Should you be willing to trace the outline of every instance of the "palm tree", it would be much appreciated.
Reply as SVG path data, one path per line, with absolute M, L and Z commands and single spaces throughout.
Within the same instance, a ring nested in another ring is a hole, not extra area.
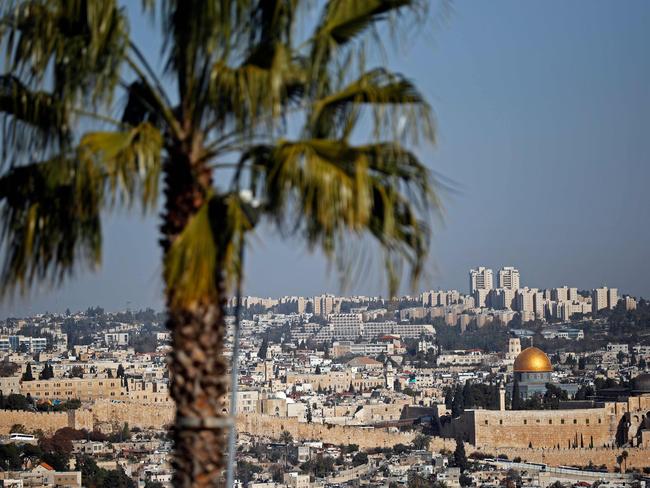
M 82 267 L 94 267 L 101 262 L 102 240 L 101 218 L 108 209 L 140 207 L 150 213 L 162 204 L 160 232 L 168 327 L 171 331 L 170 390 L 177 407 L 174 435 L 175 486 L 208 486 L 219 476 L 223 462 L 223 398 L 227 388 L 224 349 L 226 298 L 241 283 L 245 242 L 258 221 L 264 220 L 284 234 L 302 237 L 310 249 L 319 248 L 349 276 L 355 256 L 374 239 L 383 251 L 391 294 L 407 268 L 414 283 L 421 272 L 428 248 L 428 215 L 439 206 L 431 175 L 409 147 L 421 140 L 433 142 L 432 110 L 414 85 L 403 76 L 382 67 L 367 68 L 385 31 L 383 24 L 409 16 L 421 19 L 426 0 L 329 0 L 318 4 L 296 0 L 142 0 L 142 8 L 159 29 L 163 41 L 160 53 L 143 53 L 130 36 L 129 17 L 117 0 L 7 0 L 0 5 L 0 33 L 6 61 L 0 80 L 3 159 L 0 168 L 0 202 L 4 264 L 0 277 L 3 293 L 26 292 L 38 281 L 56 285 Z M 308 35 L 298 39 L 300 19 L 309 15 L 315 4 L 322 8 Z M 153 67 L 164 66 L 164 77 Z
M 285 446 L 285 470 L 287 469 L 288 463 L 287 465 L 288 457 L 288 449 L 289 445 L 293 443 L 293 438 L 290 432 L 289 432 L 285 430 L 281 433 L 279 441 Z
M 623 450 L 621 453 L 621 459 L 623 463 L 623 468 L 622 472 L 626 472 L 627 470 L 627 459 L 629 456 L 629 454 L 627 450 Z

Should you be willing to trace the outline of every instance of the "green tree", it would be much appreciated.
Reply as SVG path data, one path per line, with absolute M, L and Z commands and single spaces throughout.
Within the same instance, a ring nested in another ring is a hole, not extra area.
M 102 255 L 102 218 L 106 210 L 137 207 L 161 216 L 160 237 L 167 323 L 173 339 L 170 357 L 171 396 L 176 403 L 176 425 L 173 430 L 175 486 L 208 486 L 219 476 L 223 460 L 223 432 L 213 420 L 223 416 L 222 397 L 226 394 L 224 344 L 226 300 L 241 281 L 245 243 L 259 220 L 302 237 L 311 248 L 320 248 L 344 271 L 354 259 L 346 234 L 359 235 L 358 246 L 366 246 L 364 235 L 374 238 L 385 255 L 390 295 L 394 295 L 406 265 L 414 281 L 421 274 L 429 246 L 427 216 L 438 207 L 435 181 L 410 147 L 419 141 L 434 141 L 432 110 L 409 79 L 382 66 L 366 67 L 382 38 L 381 25 L 406 17 L 423 18 L 424 0 L 326 0 L 315 14 L 312 2 L 241 0 L 206 1 L 194 0 L 141 1 L 145 14 L 156 20 L 162 48 L 158 53 L 142 53 L 131 34 L 130 19 L 118 0 L 14 0 L 2 3 L 0 36 L 7 54 L 2 77 L 3 159 L 0 169 L 0 205 L 4 263 L 0 280 L 2 292 L 26 291 L 39 280 L 57 285 L 81 267 L 96 267 Z M 298 38 L 300 19 L 314 29 Z M 103 317 L 103 309 L 91 309 L 88 317 Z
M 240 480 L 246 487 L 253 479 L 254 475 L 261 472 L 262 468 L 256 464 L 244 461 L 237 461 L 237 479 Z
M 136 486 L 135 482 L 127 475 L 121 467 L 116 470 L 112 470 L 107 472 L 103 479 L 101 484 L 101 488 L 135 488 Z
M 420 433 L 414 437 L 413 441 L 413 445 L 414 449 L 419 450 L 427 450 L 432 439 L 428 436 Z
M 456 446 L 453 455 L 453 460 L 454 466 L 459 467 L 462 473 L 467 467 L 467 458 L 464 446 L 462 439 L 458 438 L 456 440 Z
M 623 463 L 622 470 L 622 472 L 626 472 L 627 470 L 627 460 L 629 456 L 629 452 L 627 450 L 623 450 L 620 455 Z
M 363 465 L 368 463 L 368 454 L 364 452 L 358 451 L 360 452 L 355 453 L 352 459 L 352 463 L 354 467 L 358 466 Z
M 123 441 L 129 441 L 131 438 L 131 432 L 128 423 L 124 423 L 124 424 L 120 432 L 120 440 Z
M 463 413 L 465 405 L 464 406 L 463 388 L 459 383 L 456 387 L 454 394 L 451 413 L 453 418 L 455 418 L 459 416 Z
M 147 480 L 145 483 L 144 488 L 164 488 L 164 486 L 161 482 L 157 481 L 155 481 Z
M 511 410 L 521 410 L 523 407 L 523 402 L 522 397 L 520 392 L 519 383 L 518 379 L 515 377 L 513 382 L 513 386 L 511 404 Z
M 281 433 L 280 437 L 280 441 L 285 447 L 285 451 L 284 456 L 285 460 L 285 470 L 287 467 L 288 456 L 288 452 L 289 444 L 290 446 L 293 442 L 293 438 L 290 432 L 289 432 L 285 430 Z
M 25 373 L 23 373 L 22 377 L 22 381 L 33 381 L 34 379 L 31 366 L 31 363 L 28 363 L 26 367 Z
M 474 406 L 475 401 L 472 386 L 468 379 L 465 383 L 463 389 L 463 404 L 466 408 L 470 408 Z
M 29 430 L 27 429 L 25 425 L 21 424 L 13 424 L 10 429 L 10 433 L 16 433 L 29 434 Z

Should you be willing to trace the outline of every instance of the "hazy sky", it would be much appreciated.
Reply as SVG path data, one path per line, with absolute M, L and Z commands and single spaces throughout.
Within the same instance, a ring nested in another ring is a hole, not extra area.
M 434 246 L 427 277 L 420 288 L 441 287 L 467 291 L 467 274 L 469 267 L 515 265 L 521 270 L 522 286 L 550 287 L 567 284 L 585 289 L 605 284 L 635 295 L 650 296 L 650 197 L 648 193 L 650 171 L 650 3 L 644 0 L 614 1 L 456 1 L 446 22 L 424 32 L 405 49 L 390 53 L 391 66 L 415 79 L 434 107 L 438 123 L 438 146 L 420 152 L 432 169 L 454 181 L 459 191 L 446 199 L 445 223 L 435 229 Z M 148 219 L 118 215 L 105 221 L 104 265 L 100 272 L 80 275 L 59 291 L 39 290 L 27 299 L 0 304 L 0 317 L 99 305 L 111 310 L 161 305 L 160 269 L 155 216 Z M 312 294 L 339 290 L 336 273 L 330 273 L 321 256 L 310 256 L 298 242 L 285 243 L 263 231 L 249 254 L 245 294 L 258 295 Z M 133 26 L 138 42 L 154 57 L 159 45 L 139 16 Z M 373 272 L 349 292 L 374 294 L 386 291 Z

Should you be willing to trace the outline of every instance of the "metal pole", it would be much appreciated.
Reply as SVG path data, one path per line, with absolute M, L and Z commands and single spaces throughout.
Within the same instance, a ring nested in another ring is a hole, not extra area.
M 231 377 L 230 425 L 229 429 L 228 446 L 228 454 L 226 488 L 234 488 L 234 470 L 236 451 L 236 426 L 237 404 L 238 382 L 240 334 L 240 322 L 242 278 L 244 262 L 244 243 L 242 238 L 239 253 L 239 273 L 237 281 L 235 316 L 235 323 L 234 340 L 232 356 Z

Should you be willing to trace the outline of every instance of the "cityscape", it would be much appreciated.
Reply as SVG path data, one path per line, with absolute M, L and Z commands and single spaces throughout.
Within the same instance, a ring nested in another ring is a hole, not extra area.
M 312 297 L 288 296 L 278 298 L 242 297 L 238 355 L 236 483 L 249 488 L 306 487 L 326 485 L 419 486 L 428 481 L 441 486 L 497 486 L 511 483 L 533 486 L 594 484 L 633 487 L 645 481 L 650 443 L 650 302 L 604 287 L 586 291 L 568 286 L 549 289 L 530 288 L 515 267 L 505 266 L 494 277 L 491 269 L 481 266 L 469 271 L 469 290 L 428 290 L 416 295 L 391 298 L 324 294 Z M 164 314 L 152 310 L 107 312 L 96 306 L 83 311 L 5 319 L 0 325 L 0 427 L 8 440 L 0 452 L 4 485 L 92 486 L 108 479 L 134 486 L 170 486 L 172 478 L 170 429 L 174 419 L 166 357 L 170 350 L 170 332 L 164 328 Z M 228 302 L 226 357 L 234 352 L 237 299 Z M 221 399 L 224 415 L 230 414 L 231 391 Z
M 650 180 L 650 1 L 375 0 L 1 0 L 0 5 L 0 401 L 0 488 L 650 488 L 650 240 L 648 184 Z

